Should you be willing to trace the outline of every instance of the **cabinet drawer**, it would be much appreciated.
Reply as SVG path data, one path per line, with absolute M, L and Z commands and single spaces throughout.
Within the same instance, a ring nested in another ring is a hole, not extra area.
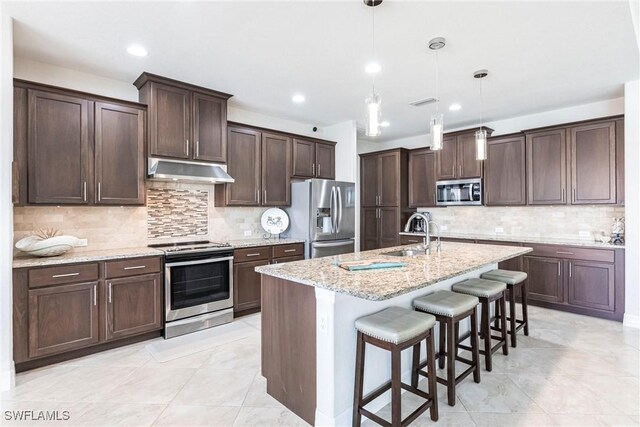
M 276 259 L 273 260 L 273 264 L 278 264 L 296 261 L 299 261 L 304 260 L 304 256 L 300 255 L 297 256 L 285 257 L 284 257 Z
M 533 252 L 527 255 L 546 257 L 552 257 L 568 259 L 574 259 L 612 263 L 614 262 L 614 251 L 605 249 L 596 249 L 558 246 L 554 245 L 542 245 L 526 244 L 523 245 L 533 248 Z
M 304 255 L 304 247 L 302 243 L 294 243 L 296 244 L 276 245 L 272 247 L 273 254 L 273 258 L 291 257 L 298 255 Z
M 126 277 L 130 276 L 161 272 L 161 261 L 159 257 L 147 257 L 145 258 L 137 258 L 105 262 L 105 276 L 107 279 L 112 278 Z
M 414 236 L 400 235 L 400 241 L 401 245 L 416 244 L 422 244 L 424 241 L 423 237 L 419 236 Z
M 234 250 L 234 263 L 238 263 L 251 261 L 268 260 L 270 257 L 270 246 L 264 246 L 262 247 L 257 247 L 238 249 Z
M 29 288 L 37 288 L 47 286 L 72 283 L 87 282 L 98 280 L 99 274 L 98 263 L 91 263 L 89 264 L 80 264 L 41 268 L 36 268 L 29 270 L 28 277 Z

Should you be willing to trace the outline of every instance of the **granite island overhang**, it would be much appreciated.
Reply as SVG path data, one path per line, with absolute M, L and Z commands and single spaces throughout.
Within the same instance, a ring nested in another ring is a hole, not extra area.
M 413 299 L 443 289 L 450 289 L 453 284 L 496 268 L 499 262 L 531 252 L 532 248 L 512 246 L 443 242 L 441 252 L 413 257 L 399 257 L 383 255 L 388 252 L 407 248 L 408 246 L 394 247 L 344 255 L 256 267 L 256 271 L 261 274 L 262 308 L 262 374 L 267 380 L 267 392 L 312 425 L 350 425 L 355 367 L 356 332 L 353 324 L 358 317 L 374 313 L 392 305 L 411 308 Z M 368 346 L 365 376 L 365 393 L 390 379 L 390 357 L 388 353 Z M 405 263 L 405 267 L 376 270 L 348 271 L 338 266 L 342 261 L 364 260 L 382 257 Z M 403 376 L 409 377 L 410 356 L 408 351 L 402 358 Z M 381 408 L 389 402 L 389 396 L 385 394 L 372 403 L 371 409 Z

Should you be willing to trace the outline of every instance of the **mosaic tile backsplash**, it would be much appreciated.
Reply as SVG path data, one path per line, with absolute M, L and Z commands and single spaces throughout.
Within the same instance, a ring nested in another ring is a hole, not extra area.
M 147 195 L 147 235 L 149 239 L 160 238 L 172 238 L 196 236 L 206 237 L 209 232 L 209 191 L 194 189 L 149 188 Z

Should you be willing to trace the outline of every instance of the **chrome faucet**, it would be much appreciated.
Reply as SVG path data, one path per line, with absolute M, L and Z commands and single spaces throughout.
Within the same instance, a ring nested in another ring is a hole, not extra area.
M 405 225 L 404 232 L 411 232 L 411 227 L 412 221 L 416 218 L 421 218 L 425 226 L 423 237 L 423 242 L 426 254 L 430 254 L 431 247 L 430 246 L 430 225 L 432 224 L 436 226 L 437 230 L 437 252 L 440 253 L 440 232 L 438 224 L 433 221 L 431 221 L 429 215 L 422 212 L 414 212 L 410 217 Z

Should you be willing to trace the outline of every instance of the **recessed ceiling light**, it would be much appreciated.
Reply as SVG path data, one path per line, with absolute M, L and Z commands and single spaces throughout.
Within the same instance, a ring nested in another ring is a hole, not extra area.
M 390 125 L 391 124 L 387 121 L 382 121 L 380 124 L 381 127 L 389 127 Z
M 365 68 L 365 71 L 370 74 L 374 74 L 380 72 L 381 70 L 381 66 L 379 63 L 375 62 L 370 62 L 372 63 L 367 64 Z
M 305 96 L 301 94 L 296 94 L 292 96 L 292 101 L 295 103 L 301 103 L 305 102 Z
M 134 44 L 135 45 L 130 45 L 127 49 L 128 53 L 134 56 L 143 57 L 148 55 L 148 52 L 143 46 Z
M 457 103 L 454 103 L 450 105 L 449 108 L 450 111 L 457 111 L 461 109 L 461 105 Z

